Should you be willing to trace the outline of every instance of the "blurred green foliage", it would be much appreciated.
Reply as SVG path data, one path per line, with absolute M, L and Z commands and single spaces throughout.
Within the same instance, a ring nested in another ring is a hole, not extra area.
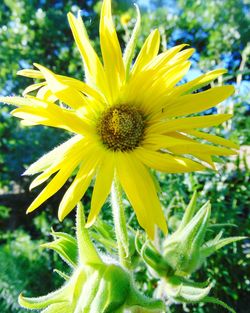
M 39 244 L 46 241 L 52 224 L 55 229 L 73 232 L 73 212 L 63 224 L 57 223 L 56 214 L 58 201 L 56 196 L 35 213 L 27 218 L 24 212 L 33 195 L 28 190 L 30 178 L 20 176 L 26 167 L 44 153 L 61 142 L 70 135 L 61 131 L 45 127 L 23 128 L 16 119 L 10 117 L 10 108 L 0 105 L 0 294 L 0 312 L 7 313 L 23 312 L 17 305 L 17 295 L 22 291 L 32 291 L 32 295 L 41 294 L 58 286 L 61 282 L 60 278 L 49 273 L 52 268 L 59 268 L 63 265 L 54 255 L 39 248 Z M 187 79 L 191 79 L 203 72 L 220 67 L 226 67 L 229 73 L 219 80 L 215 84 L 229 83 L 235 85 L 237 92 L 233 98 L 219 106 L 215 111 L 234 113 L 233 122 L 227 123 L 214 132 L 234 140 L 245 147 L 249 145 L 250 109 L 249 99 L 250 89 L 249 81 L 250 29 L 250 0 L 153 0 L 151 1 L 137 1 L 142 11 L 142 29 L 137 48 L 139 50 L 148 33 L 155 27 L 159 27 L 162 37 L 162 50 L 180 43 L 187 43 L 197 50 L 192 59 L 193 65 Z M 17 69 L 32 67 L 32 62 L 38 62 L 61 74 L 67 75 L 80 79 L 84 77 L 81 60 L 73 40 L 66 18 L 67 11 L 75 13 L 80 9 L 95 49 L 100 50 L 98 38 L 98 24 L 101 2 L 96 0 L 83 1 L 65 0 L 2 0 L 0 6 L 0 95 L 21 94 L 22 90 L 30 83 L 29 79 L 16 76 Z M 162 191 L 161 198 L 170 222 L 170 227 L 174 228 L 182 214 L 185 206 L 194 190 L 200 191 L 200 201 L 204 203 L 209 198 L 212 204 L 212 216 L 214 223 L 226 223 L 224 233 L 228 236 L 250 235 L 249 201 L 249 155 L 241 153 L 239 157 L 227 161 L 221 159 L 218 172 L 199 173 L 184 175 L 169 175 L 157 174 Z M 239 313 L 248 312 L 250 278 L 246 276 L 249 271 L 249 240 L 226 248 L 209 260 L 207 266 L 196 275 L 200 281 L 208 276 L 215 281 L 214 295 L 231 305 Z M 115 19 L 121 44 L 124 48 L 135 22 L 136 14 L 131 0 L 125 1 L 113 1 Z M 190 312 L 219 312 L 219 308 L 213 305 L 189 307 Z M 156 281 L 149 276 L 147 285 L 142 283 L 142 289 L 147 289 L 149 294 L 153 292 Z M 146 270 L 142 265 L 136 274 L 138 283 L 145 281 Z M 109 205 L 106 204 L 102 214 L 105 220 L 109 221 L 111 217 Z M 172 305 L 168 312 L 182 312 L 188 309 Z M 88 210 L 91 189 L 84 199 L 85 206 Z M 128 17 L 126 24 L 121 24 L 121 16 L 126 13 Z M 136 220 L 128 213 L 131 223 L 136 224 Z

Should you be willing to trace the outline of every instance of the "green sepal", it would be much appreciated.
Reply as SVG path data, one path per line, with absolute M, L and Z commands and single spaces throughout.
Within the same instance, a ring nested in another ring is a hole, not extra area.
M 79 262 L 82 264 L 90 264 L 92 263 L 101 264 L 102 262 L 90 239 L 87 229 L 85 227 L 85 220 L 83 207 L 81 203 L 79 202 L 77 207 L 77 211 L 76 234 L 78 244 Z
M 153 299 L 145 296 L 136 290 L 132 285 L 130 289 L 130 292 L 127 299 L 126 303 L 126 307 L 132 308 L 132 312 L 134 308 L 142 308 L 142 312 L 165 312 L 166 307 L 163 301 L 158 299 Z
M 52 304 L 57 303 L 67 303 L 68 293 L 70 289 L 68 284 L 59 289 L 44 296 L 31 298 L 25 297 L 23 297 L 21 293 L 18 298 L 18 302 L 20 306 L 28 309 L 42 309 L 47 307 Z
M 70 276 L 63 272 L 57 269 L 55 269 L 52 271 L 56 273 L 66 281 L 68 281 L 70 278 Z
M 50 306 L 41 312 L 42 313 L 74 313 L 71 309 L 69 304 L 62 302 L 64 303 L 58 303 L 50 305 Z
M 73 237 L 68 234 L 60 232 L 54 232 L 53 230 L 52 234 L 54 238 L 56 238 L 53 242 L 42 244 L 41 247 L 51 249 L 58 253 L 63 260 L 71 267 L 75 268 L 77 265 L 77 257 L 78 253 L 77 248 L 77 243 L 74 237 Z
M 201 258 L 205 259 L 206 258 L 210 256 L 218 250 L 227 245 L 231 243 L 246 239 L 248 237 L 241 236 L 233 237 L 229 237 L 220 239 L 222 235 L 222 232 L 220 232 L 213 240 L 206 242 L 202 248 L 201 249 Z
M 209 229 L 217 228 L 232 227 L 236 228 L 239 227 L 235 224 L 229 223 L 217 223 L 215 224 L 209 224 Z
M 124 60 L 126 74 L 126 78 L 128 81 L 130 70 L 130 68 L 134 54 L 136 46 L 137 39 L 139 35 L 140 28 L 141 22 L 141 17 L 139 7 L 135 4 L 136 9 L 137 13 L 137 20 L 130 39 L 126 47 L 123 58 Z
M 98 232 L 101 236 L 111 240 L 115 241 L 115 233 L 113 227 L 111 225 L 104 221 L 99 218 L 98 217 L 93 225 L 93 229 Z
M 203 283 L 196 283 L 182 277 L 174 276 L 166 281 L 164 286 L 167 296 L 173 301 L 179 303 L 194 304 L 202 302 L 203 303 L 211 303 L 219 305 L 223 307 L 233 313 L 237 312 L 232 308 L 222 301 L 218 299 L 213 297 L 209 297 L 208 295 L 212 287 L 212 284 L 208 284 L 207 282 Z
M 236 311 L 232 308 L 222 301 L 216 298 L 212 297 L 205 297 L 203 300 L 204 303 L 211 303 L 221 306 L 227 310 L 232 313 L 236 313 Z
M 176 302 L 184 303 L 188 303 L 203 302 L 203 300 L 209 293 L 212 287 L 212 284 L 204 283 L 196 283 L 182 277 L 177 276 L 173 276 L 165 280 L 166 284 L 165 282 L 166 293 L 169 298 Z
M 101 236 L 98 232 L 95 232 L 91 231 L 91 239 L 92 237 L 95 241 L 100 243 L 101 244 L 105 247 L 106 251 L 110 251 L 108 252 L 113 253 L 117 251 L 117 245 L 115 241 L 111 240 Z
M 196 190 L 193 194 L 191 199 L 186 209 L 180 224 L 178 228 L 178 232 L 182 231 L 185 226 L 190 222 L 193 217 L 196 210 L 197 198 L 197 192 Z

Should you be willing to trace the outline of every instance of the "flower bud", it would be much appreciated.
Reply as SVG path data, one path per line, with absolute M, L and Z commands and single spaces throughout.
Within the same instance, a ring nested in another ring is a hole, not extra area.
M 226 245 L 233 242 L 244 239 L 246 237 L 230 237 L 221 239 L 222 231 L 212 240 L 205 242 L 205 236 L 209 226 L 209 221 L 211 210 L 211 206 L 209 201 L 202 206 L 195 215 L 197 194 L 195 192 L 189 204 L 186 209 L 181 222 L 176 231 L 164 240 L 163 249 L 163 255 L 164 259 L 174 271 L 176 275 L 185 276 L 192 274 L 195 271 L 203 264 L 206 258 L 210 256 L 216 251 Z
M 219 249 L 228 244 L 246 238 L 244 237 L 236 237 L 222 238 L 222 231 L 212 240 L 205 241 L 205 235 L 210 226 L 209 221 L 211 210 L 211 206 L 209 202 L 205 203 L 195 214 L 197 193 L 195 193 L 186 209 L 182 219 L 173 233 L 164 239 L 162 249 L 157 250 L 154 246 L 152 242 L 147 241 L 143 243 L 142 239 L 137 234 L 136 241 L 136 248 L 144 261 L 154 272 L 160 280 L 156 292 L 156 296 L 160 298 L 168 298 L 171 302 L 184 303 L 189 303 L 208 302 L 217 304 L 222 306 L 231 312 L 236 312 L 223 302 L 215 298 L 208 296 L 212 285 L 207 282 L 203 283 L 196 283 L 189 278 L 191 274 L 199 269 L 206 259 Z
M 165 240 L 163 250 L 163 254 L 164 258 L 169 265 L 178 273 L 182 275 L 186 275 L 190 274 L 197 269 L 200 264 L 200 257 L 201 247 L 204 242 L 204 239 L 208 224 L 211 210 L 210 202 L 207 202 L 196 214 L 185 226 L 180 225 L 180 228 Z
M 78 205 L 77 216 L 76 240 L 68 234 L 53 232 L 55 240 L 51 243 L 42 246 L 52 249 L 57 252 L 68 265 L 73 268 L 73 274 L 69 278 L 66 274 L 56 271 L 65 278 L 66 282 L 60 289 L 42 297 L 34 298 L 27 298 L 19 295 L 19 304 L 28 309 L 35 309 L 42 310 L 42 313 L 71 313 L 75 312 L 80 313 L 106 313 L 123 312 L 127 309 L 140 308 L 144 309 L 149 312 L 162 312 L 165 306 L 163 301 L 149 298 L 140 293 L 134 286 L 131 274 L 114 261 L 105 264 L 99 255 L 90 239 L 88 231 L 85 227 L 84 215 L 81 205 Z

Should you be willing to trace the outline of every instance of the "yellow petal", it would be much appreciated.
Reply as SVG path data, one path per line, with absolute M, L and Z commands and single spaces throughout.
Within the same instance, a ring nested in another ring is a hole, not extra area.
M 154 112 L 159 112 L 159 108 L 157 104 L 159 98 L 161 104 L 162 101 L 161 98 L 181 80 L 185 76 L 189 69 L 191 64 L 191 63 L 187 61 L 182 63 L 174 65 L 174 66 L 169 68 L 169 70 L 164 73 L 160 73 L 158 77 L 153 74 L 145 80 L 144 85 L 140 87 L 141 88 L 134 91 L 136 94 L 141 93 L 141 97 L 137 96 L 139 103 L 142 103 L 143 110 L 146 114 L 150 114 Z
M 216 114 L 212 115 L 208 115 L 196 117 L 192 117 L 176 119 L 171 120 L 164 122 L 152 124 L 152 125 L 148 127 L 147 132 L 151 134 L 153 133 L 162 134 L 166 134 L 170 132 L 177 131 L 182 131 L 188 129 L 199 128 L 203 128 L 207 127 L 216 126 L 224 122 L 232 117 L 232 114 Z
M 171 137 L 173 136 L 160 135 L 152 133 L 153 134 L 148 134 L 143 141 L 142 146 L 143 148 L 153 150 L 158 150 L 162 149 L 167 148 L 167 149 L 173 146 L 178 145 L 186 144 L 188 142 L 183 137 L 182 139 Z
M 167 133 L 167 135 L 177 139 L 180 139 L 191 142 L 198 142 L 194 140 L 189 136 L 185 135 L 182 133 L 180 133 L 176 131 L 177 132 L 173 132 Z
M 27 120 L 21 120 L 20 123 L 22 126 L 26 127 L 39 125 L 39 123 L 32 122 Z
M 212 160 L 211 155 L 210 155 L 206 152 L 205 154 L 200 153 L 196 153 L 192 152 L 192 156 L 196 157 L 199 161 L 203 161 L 210 165 L 211 168 L 215 170 L 216 170 L 216 168 L 214 163 Z M 197 141 L 193 139 L 188 136 L 181 133 L 176 132 L 172 132 L 167 134 L 172 137 L 172 141 L 174 137 L 175 138 L 180 140 L 181 139 L 183 143 L 188 143 L 186 142 L 193 143 L 197 143 Z M 169 150 L 170 152 L 171 148 L 171 146 Z
M 36 124 L 40 124 L 48 126 L 51 126 L 55 123 L 51 123 L 50 120 L 50 114 L 49 114 L 45 111 L 41 112 L 40 110 L 39 114 L 35 108 L 19 108 L 12 111 L 11 112 L 12 116 L 26 120 L 28 120 Z
M 116 153 L 116 165 L 118 177 L 125 192 L 129 200 L 135 211 L 137 217 L 140 224 L 145 230 L 150 238 L 154 238 L 154 232 L 157 225 L 166 233 L 167 229 L 166 222 L 164 216 L 156 191 L 154 183 L 151 176 L 148 171 L 142 163 L 135 157 L 131 154 L 125 153 Z
M 186 158 L 182 157 L 173 156 L 169 154 L 165 153 L 156 152 L 151 150 L 148 150 L 143 148 L 139 148 L 134 152 L 139 159 L 147 166 L 160 171 L 168 173 L 182 173 L 196 171 L 204 170 L 205 168 L 204 166 L 198 163 Z
M 185 61 L 191 57 L 195 51 L 195 49 L 191 48 L 187 49 L 186 49 L 182 51 L 177 54 L 170 60 L 169 64 L 173 64 L 178 63 Z
M 96 179 L 92 196 L 91 203 L 91 207 L 86 226 L 87 227 L 91 226 L 95 221 L 97 216 L 98 216 L 99 212 L 107 197 L 110 192 L 111 187 L 114 175 L 114 155 L 112 154 L 107 154 L 102 161 L 102 162 L 99 167 L 96 175 Z
M 40 88 L 41 87 L 42 87 L 47 83 L 43 82 L 41 83 L 39 83 L 33 84 L 24 89 L 23 93 L 21 94 L 24 96 L 29 93 L 34 91 Z
M 154 87 L 154 92 L 163 94 L 166 93 L 167 89 L 169 89 L 173 87 L 176 83 L 182 79 L 184 75 L 188 72 L 189 69 L 191 64 L 189 61 L 184 61 L 186 62 L 181 62 L 177 64 L 172 65 L 157 72 L 156 73 L 152 71 L 149 73 L 149 77 L 148 87 L 152 85 L 153 89 Z
M 206 91 L 195 94 L 182 96 L 179 100 L 166 106 L 163 110 L 163 115 L 167 117 L 181 116 L 185 115 L 204 111 L 215 106 L 226 99 L 234 93 L 234 87 L 229 85 L 225 86 L 215 87 Z
M 111 0 L 104 0 L 102 7 L 100 21 L 100 39 L 102 55 L 103 57 L 104 67 L 112 96 L 112 104 L 116 102 L 120 89 L 122 85 L 125 81 L 125 69 L 123 61 L 121 49 L 116 32 L 112 18 L 111 7 Z
M 196 90 L 201 88 L 207 85 L 223 74 L 227 72 L 227 70 L 223 69 L 217 69 L 212 71 L 211 71 L 200 76 L 182 85 L 177 87 L 173 92 L 172 95 L 182 95 L 186 93 L 191 93 Z
M 39 110 L 35 108 L 29 107 L 25 107 L 23 108 L 19 108 L 12 111 L 11 114 L 16 117 L 26 120 L 33 123 L 43 125 L 65 129 L 71 132 L 80 134 L 84 134 L 93 132 L 93 128 L 86 124 L 78 118 L 76 114 L 70 114 L 69 112 L 65 112 L 58 110 L 56 114 L 52 112 L 48 109 L 44 109 L 40 108 Z
M 189 61 L 185 61 L 170 65 L 160 68 L 156 67 L 143 70 L 135 76 L 131 77 L 128 83 L 126 90 L 124 94 L 125 102 L 130 103 L 136 103 L 143 108 L 144 114 L 149 114 L 152 112 L 158 112 L 162 110 L 163 104 L 168 103 L 166 99 L 166 95 L 170 93 L 172 88 L 179 82 L 188 71 L 190 67 L 191 63 Z
M 143 45 L 139 54 L 136 60 L 132 70 L 132 75 L 134 75 L 140 72 L 143 68 L 145 66 L 158 54 L 160 42 L 160 34 L 158 29 L 157 29 L 153 31 L 150 34 Z
M 203 153 L 204 154 L 200 153 L 192 153 L 192 157 L 193 156 L 200 160 L 201 161 L 205 162 L 210 165 L 210 167 L 214 170 L 216 170 L 216 168 L 211 156 L 211 155 Z
M 33 97 L 23 97 L 15 96 L 11 97 L 10 96 L 6 97 L 0 97 L 0 102 L 13 105 L 20 107 L 24 107 L 29 106 L 27 107 L 42 108 L 48 108 L 48 103 L 42 101 Z M 51 107 L 53 109 L 54 104 L 52 104 Z
M 90 133 L 94 133 L 93 125 L 89 124 L 87 120 L 79 117 L 75 114 L 67 110 L 63 109 L 52 102 L 47 101 L 43 100 L 33 97 L 29 96 L 28 98 L 18 97 L 0 97 L 0 102 L 20 106 L 20 108 L 12 111 L 12 115 L 17 117 L 22 118 L 36 124 L 41 124 L 43 125 L 61 128 L 74 132 L 82 134 Z
M 109 92 L 107 89 L 107 85 L 105 73 L 102 65 L 96 53 L 91 44 L 82 20 L 79 13 L 76 19 L 71 12 L 68 15 L 68 19 L 75 41 L 82 57 L 85 69 L 85 74 L 87 82 L 99 89 L 104 93 Z
M 95 88 L 93 88 L 89 85 L 83 82 L 73 78 L 62 75 L 56 75 L 57 78 L 62 81 L 62 83 L 74 88 L 85 94 L 94 98 L 101 102 L 105 99 L 104 95 L 97 90 L 95 85 Z M 42 72 L 36 70 L 28 69 L 26 70 L 17 71 L 19 72 L 16 74 L 20 75 L 33 78 L 41 78 L 39 79 L 45 78 Z M 46 85 L 46 82 L 41 82 L 43 83 L 39 83 L 28 86 L 23 92 L 23 95 L 27 95 L 26 94 L 39 88 L 42 86 Z
M 38 79 L 42 79 L 44 78 L 42 73 L 40 71 L 31 69 L 22 69 L 24 70 L 19 70 L 17 73 L 17 75 L 23 76 L 25 77 Z
M 227 156 L 236 154 L 236 152 L 232 150 L 226 148 L 218 147 L 210 145 L 197 143 L 190 143 L 188 144 L 184 144 L 176 146 L 171 146 L 173 147 L 168 148 L 169 150 L 176 154 L 183 154 L 202 153 L 207 153 L 213 155 L 223 156 Z
M 191 64 L 189 61 L 185 61 L 178 64 L 170 69 L 163 78 L 162 87 L 165 88 L 169 89 L 175 86 L 186 74 L 189 71 Z M 160 85 L 159 83 L 159 87 L 160 89 Z
M 235 149 L 239 149 L 239 145 L 231 141 L 218 136 L 202 132 L 195 130 L 189 130 L 185 132 L 193 136 L 204 139 L 210 142 L 217 144 Z
M 22 174 L 25 175 L 33 175 L 37 173 L 41 172 L 48 168 L 54 161 L 57 157 L 65 153 L 65 151 L 66 151 L 79 142 L 83 139 L 83 137 L 79 135 L 78 135 L 71 138 L 67 141 L 62 144 L 40 158 L 35 162 L 29 166 L 27 170 Z
M 145 70 L 152 69 L 156 70 L 160 70 L 161 68 L 166 66 L 169 62 L 170 61 L 174 58 L 176 54 L 186 46 L 188 45 L 186 44 L 182 44 L 177 46 L 176 46 L 169 49 L 163 52 L 151 60 L 145 68 Z
M 63 197 L 59 207 L 58 217 L 61 222 L 73 209 L 81 199 L 84 195 L 95 173 L 97 165 L 100 159 L 100 150 L 95 147 L 87 147 L 87 153 L 85 152 L 84 158 L 79 170 L 73 182 L 68 189 Z
M 200 143 L 182 134 L 174 133 L 169 133 L 170 136 L 153 134 L 147 135 L 143 143 L 143 147 L 147 149 L 154 150 L 158 150 L 166 148 L 168 150 L 176 154 L 193 154 L 191 155 L 202 153 L 200 154 L 221 155 L 232 155 L 236 154 L 235 151 L 225 148 Z
M 52 102 L 56 102 L 58 99 L 59 98 L 55 96 L 52 92 L 47 84 L 46 85 L 39 89 L 39 90 L 36 95 L 37 98 L 47 101 Z
M 66 104 L 75 109 L 77 109 L 81 107 L 86 105 L 86 98 L 83 94 L 79 92 L 74 88 L 63 83 L 58 76 L 53 73 L 53 72 L 42 66 L 38 64 L 34 64 L 43 74 L 50 88 L 55 95 Z
M 80 140 L 73 142 L 75 143 L 70 145 L 72 146 L 67 145 L 67 151 L 64 146 L 64 152 L 63 149 L 59 149 L 60 154 L 56 155 L 54 159 L 49 167 L 43 171 L 43 173 L 36 177 L 32 182 L 30 186 L 30 190 L 36 187 L 41 184 L 45 181 L 53 174 L 64 167 L 65 164 L 70 160 L 72 163 L 77 162 L 79 163 L 85 156 L 85 152 L 87 144 L 88 144 L 87 140 L 86 140 L 82 138 Z
M 105 102 L 105 98 L 103 94 L 95 88 L 93 88 L 89 85 L 83 82 L 76 79 L 61 75 L 57 75 L 62 81 L 65 84 L 76 89 L 81 92 L 88 95 L 101 102 Z
M 50 182 L 43 190 L 27 209 L 27 213 L 29 213 L 33 211 L 37 208 L 44 202 L 53 195 L 63 186 L 74 170 L 77 167 L 78 163 L 74 163 L 69 160 L 68 161 L 65 165 L 55 176 Z

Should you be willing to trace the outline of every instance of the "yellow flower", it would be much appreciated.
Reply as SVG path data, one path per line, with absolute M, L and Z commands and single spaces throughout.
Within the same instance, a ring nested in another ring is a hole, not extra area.
M 128 12 L 123 14 L 122 14 L 120 18 L 120 21 L 121 23 L 124 27 L 130 22 L 131 18 L 130 14 Z
M 29 86 L 24 92 L 24 97 L 10 97 L 0 98 L 1 101 L 18 106 L 11 114 L 22 119 L 25 125 L 44 125 L 65 129 L 75 134 L 72 138 L 42 157 L 28 168 L 25 174 L 30 175 L 41 173 L 31 184 L 32 189 L 55 175 L 28 208 L 28 212 L 33 211 L 60 189 L 77 168 L 76 176 L 61 201 L 58 214 L 61 221 L 75 207 L 94 178 L 95 182 L 87 224 L 90 226 L 95 220 L 110 191 L 114 175 L 118 178 L 135 212 L 139 222 L 151 238 L 154 236 L 154 229 L 156 225 L 165 232 L 167 227 L 154 182 L 150 172 L 150 168 L 167 173 L 181 173 L 202 170 L 206 167 L 214 167 L 211 155 L 227 156 L 236 153 L 229 148 L 238 148 L 235 144 L 225 139 L 197 130 L 202 127 L 210 127 L 215 126 L 229 119 L 232 115 L 224 114 L 184 117 L 209 109 L 232 95 L 234 91 L 233 86 L 221 86 L 193 94 L 192 92 L 209 83 L 226 71 L 222 69 L 214 70 L 182 85 L 176 86 L 190 68 L 188 59 L 195 50 L 189 48 L 182 50 L 186 45 L 180 45 L 159 54 L 160 35 L 157 29 L 150 33 L 132 67 L 131 62 L 140 20 L 140 14 L 130 41 L 123 56 L 118 40 L 111 13 L 111 0 L 103 0 L 100 22 L 100 39 L 103 64 L 91 45 L 81 18 L 68 14 L 69 24 L 84 63 L 86 82 L 59 75 L 40 65 L 34 64 L 38 70 L 22 70 L 18 74 L 45 81 Z M 26 96 L 31 92 L 37 92 L 35 96 Z M 205 144 L 199 142 L 198 138 L 209 142 Z

